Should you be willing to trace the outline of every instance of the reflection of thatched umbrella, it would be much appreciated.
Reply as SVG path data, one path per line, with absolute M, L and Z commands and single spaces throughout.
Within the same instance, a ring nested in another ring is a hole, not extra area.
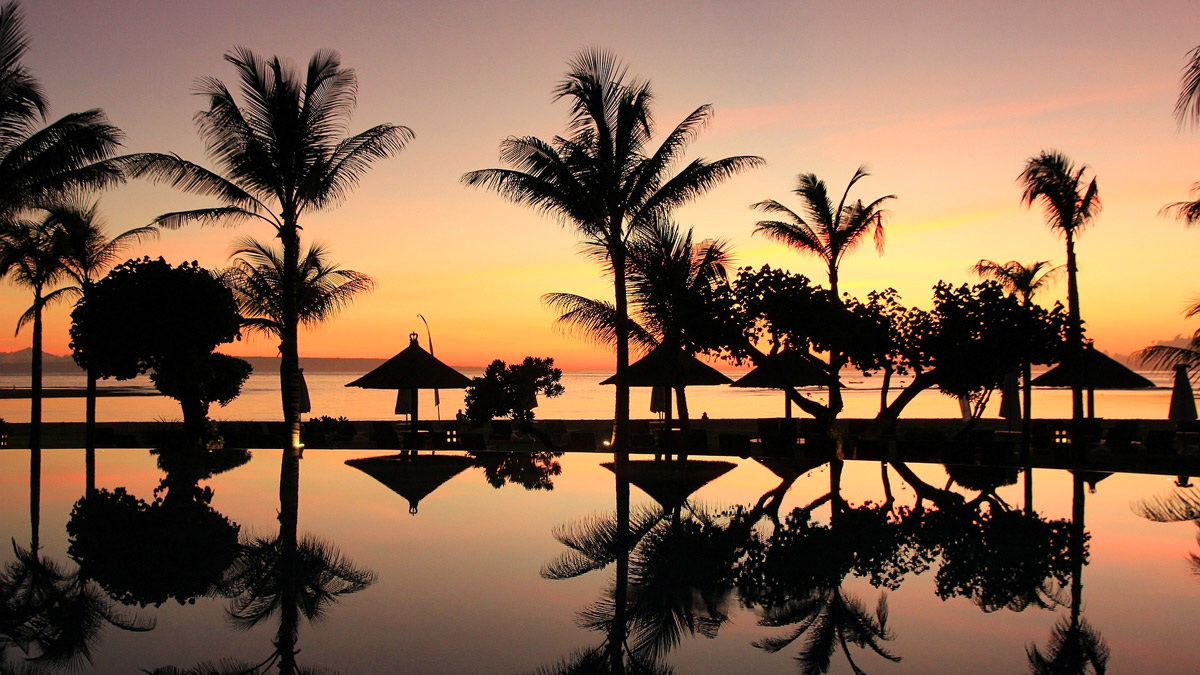
M 410 333 L 410 345 L 405 349 L 380 366 L 344 386 L 374 389 L 393 389 L 398 390 L 398 400 L 402 391 L 408 390 L 411 398 L 407 411 L 410 412 L 414 431 L 418 416 L 418 389 L 461 389 L 470 385 L 470 379 L 440 361 L 419 346 L 417 332 Z M 396 408 L 403 408 L 399 399 Z
M 1079 382 L 1088 391 L 1088 418 L 1094 418 L 1094 390 L 1099 389 L 1130 389 L 1151 388 L 1155 386 L 1153 382 L 1138 374 L 1094 348 L 1093 344 L 1088 344 L 1081 354 L 1079 361 Z M 1065 361 L 1032 380 L 1032 385 L 1042 387 L 1071 387 L 1076 377 L 1069 361 Z
M 810 459 L 783 457 L 758 457 L 754 459 L 782 480 L 793 480 L 825 464 L 827 460 Z
M 1170 421 L 1180 424 L 1191 422 L 1197 420 L 1197 411 L 1190 381 L 1186 366 L 1178 363 L 1175 367 L 1175 373 L 1168 417 Z
M 679 349 L 660 344 L 643 357 L 628 367 L 627 380 L 629 386 L 679 389 L 689 386 L 731 384 L 731 380 L 720 372 Z M 666 396 L 664 400 L 667 419 L 671 418 L 670 396 Z M 604 380 L 599 384 L 606 385 L 616 385 L 616 375 Z
M 705 485 L 733 469 L 737 465 L 724 461 L 673 461 L 629 460 L 621 470 L 621 478 L 628 481 L 656 500 L 665 509 L 670 510 L 683 504 L 689 496 Z M 601 465 L 615 473 L 619 473 L 615 463 L 609 462 Z
M 767 356 L 765 361 L 747 373 L 731 386 L 742 388 L 767 388 L 784 390 L 806 386 L 824 386 L 828 384 L 830 376 L 824 364 L 809 355 L 793 351 L 785 351 Z M 792 418 L 791 399 L 785 395 L 785 418 Z
M 393 456 L 353 459 L 345 461 L 345 463 L 364 472 L 407 500 L 410 506 L 410 514 L 416 515 L 419 501 L 458 474 L 472 466 L 473 462 L 470 458 L 458 456 L 436 455 L 424 456 L 405 457 Z

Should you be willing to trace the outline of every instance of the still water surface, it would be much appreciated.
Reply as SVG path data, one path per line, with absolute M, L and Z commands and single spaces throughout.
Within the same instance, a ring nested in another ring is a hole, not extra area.
M 618 481 L 603 455 L 503 456 L 484 462 L 443 457 L 405 462 L 351 462 L 379 451 L 308 451 L 300 461 L 282 461 L 279 451 L 255 451 L 248 462 L 227 470 L 174 464 L 163 505 L 147 509 L 163 516 L 168 501 L 192 517 L 153 526 L 147 516 L 112 510 L 102 519 L 71 515 L 85 488 L 84 454 L 73 450 L 44 450 L 36 468 L 29 450 L 0 451 L 0 535 L 26 550 L 36 535 L 39 561 L 56 563 L 67 576 L 88 569 L 80 583 L 110 605 L 109 614 L 152 631 L 134 632 L 101 623 L 85 671 L 122 674 L 229 659 L 278 671 L 292 652 L 299 667 L 341 672 L 496 673 L 560 672 L 589 653 L 605 663 L 614 631 L 625 626 L 628 657 L 679 673 L 801 673 L 801 656 L 832 673 L 851 673 L 848 658 L 868 673 L 1030 672 L 1030 653 L 1052 659 L 1056 639 L 1107 654 L 1107 672 L 1198 672 L 1200 653 L 1189 647 L 1200 617 L 1197 523 L 1152 522 L 1138 513 L 1146 503 L 1196 512 L 1200 488 L 1176 488 L 1172 477 L 1125 474 L 1076 476 L 1066 471 L 1034 470 L 1032 504 L 1026 504 L 1022 482 L 987 490 L 1005 476 L 985 471 L 957 477 L 975 489 L 949 485 L 942 466 L 848 462 L 841 467 L 707 460 L 674 467 L 635 461 Z M 95 485 L 151 502 L 165 477 L 154 456 L 142 450 L 100 450 Z M 614 616 L 614 592 L 625 592 L 629 609 L 620 621 Z M 10 665 L 24 654 L 0 636 L 0 649 Z M 8 550 L 0 558 L 12 578 L 18 555 Z M 174 546 L 175 559 L 145 542 Z M 631 548 L 627 566 L 619 552 L 621 539 Z M 304 599 L 320 618 L 305 618 Z M 117 540 L 138 551 L 103 546 Z

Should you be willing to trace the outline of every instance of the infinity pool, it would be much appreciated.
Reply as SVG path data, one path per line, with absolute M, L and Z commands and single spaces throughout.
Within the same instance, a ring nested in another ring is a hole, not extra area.
M 952 468 L 935 465 L 827 464 L 712 458 L 677 463 L 637 456 L 614 465 L 612 455 L 490 455 L 477 459 L 448 455 L 381 460 L 379 451 L 309 451 L 297 461 L 268 450 L 184 460 L 137 450 L 100 450 L 95 460 L 95 493 L 82 502 L 88 480 L 82 450 L 0 451 L 0 533 L 13 542 L 5 548 L 5 609 L 0 646 L 8 666 L 43 654 L 42 669 L 126 673 L 221 663 L 231 672 L 309 671 L 434 673 L 635 672 L 736 673 L 852 672 L 850 661 L 868 673 L 1043 672 L 1087 672 L 1089 660 L 1115 672 L 1196 672 L 1200 653 L 1187 648 L 1200 621 L 1199 531 L 1200 487 L 1176 487 L 1176 477 Z

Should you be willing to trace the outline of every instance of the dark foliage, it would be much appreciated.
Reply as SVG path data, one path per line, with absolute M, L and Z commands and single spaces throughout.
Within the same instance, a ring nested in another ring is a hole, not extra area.
M 553 358 L 538 358 L 527 356 L 521 364 L 507 365 L 503 360 L 496 360 L 489 364 L 482 376 L 474 378 L 466 393 L 465 404 L 467 417 L 475 423 L 485 423 L 495 418 L 507 417 L 524 424 L 534 420 L 533 408 L 538 394 L 551 399 L 562 394 L 565 388 L 560 384 L 562 370 L 554 367 Z

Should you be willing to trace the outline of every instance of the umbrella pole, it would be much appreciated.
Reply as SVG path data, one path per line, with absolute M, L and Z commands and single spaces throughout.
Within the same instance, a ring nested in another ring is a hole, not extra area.
M 1094 419 L 1094 388 L 1089 387 L 1087 393 L 1087 417 L 1089 420 Z
M 411 404 L 410 427 L 410 438 L 413 442 L 408 445 L 417 446 L 416 440 L 418 437 L 418 419 L 419 389 L 415 387 L 411 391 Z M 415 448 L 411 451 L 416 454 Z

